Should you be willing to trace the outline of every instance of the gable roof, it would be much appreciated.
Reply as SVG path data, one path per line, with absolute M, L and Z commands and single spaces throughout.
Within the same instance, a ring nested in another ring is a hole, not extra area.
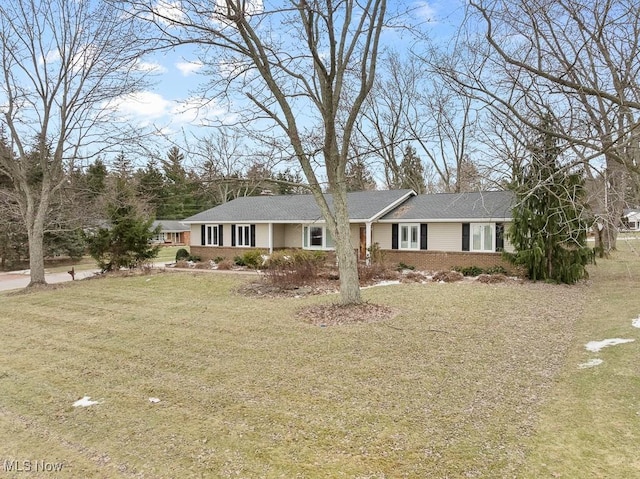
M 429 194 L 415 196 L 409 199 L 397 208 L 382 217 L 380 221 L 386 222 L 403 221 L 422 221 L 441 222 L 453 220 L 508 220 L 512 218 L 512 210 L 515 199 L 515 195 L 510 191 L 487 191 L 483 192 Z
M 183 223 L 189 224 L 193 223 L 218 222 L 224 223 L 235 222 L 260 223 L 279 222 L 313 222 L 322 220 L 321 212 L 312 195 L 281 195 L 279 196 L 263 196 L 241 197 L 207 210 L 185 219 Z M 403 190 L 364 191 L 347 193 L 348 212 L 351 221 L 370 221 L 384 214 L 414 194 L 413 190 L 405 189 Z M 326 197 L 330 207 L 332 207 L 332 196 L 327 194 Z
M 182 223 L 182 221 L 174 220 L 155 220 L 152 224 L 152 228 L 154 229 L 158 226 L 162 226 L 162 232 L 176 232 L 189 231 L 190 227 Z

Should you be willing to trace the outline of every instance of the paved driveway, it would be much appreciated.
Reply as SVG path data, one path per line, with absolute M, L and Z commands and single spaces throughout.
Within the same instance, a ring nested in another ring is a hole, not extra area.
M 29 270 L 0 273 L 0 291 L 6 291 L 24 288 L 28 286 L 30 279 Z M 51 284 L 64 282 L 73 280 L 67 272 L 62 272 L 60 273 L 46 273 L 45 276 L 47 283 Z M 94 269 L 90 270 L 80 271 L 75 274 L 76 279 L 81 279 L 92 276 L 100 270 Z

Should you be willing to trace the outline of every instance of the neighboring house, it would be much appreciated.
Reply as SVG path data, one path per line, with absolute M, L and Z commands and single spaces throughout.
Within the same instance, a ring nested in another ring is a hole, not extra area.
M 160 225 L 162 231 L 153 237 L 152 242 L 167 245 L 189 245 L 190 241 L 190 226 L 184 224 L 180 221 L 170 220 L 157 220 L 153 222 L 152 227 L 154 229 Z
M 626 231 L 640 231 L 640 209 L 626 209 L 623 211 L 622 226 Z
M 430 270 L 455 267 L 506 265 L 500 253 L 501 249 L 512 250 L 504 236 L 505 225 L 511 221 L 512 193 L 503 191 L 474 193 L 417 195 L 412 190 L 357 191 L 348 194 L 348 205 L 353 243 L 361 260 L 365 259 L 372 245 L 376 244 L 390 262 L 403 263 Z M 205 259 L 220 257 L 232 258 L 241 254 L 243 248 L 258 248 L 266 252 L 286 248 L 300 248 L 312 250 L 334 250 L 334 244 L 312 195 L 288 195 L 282 196 L 241 197 L 198 214 L 181 221 L 191 227 L 191 253 Z

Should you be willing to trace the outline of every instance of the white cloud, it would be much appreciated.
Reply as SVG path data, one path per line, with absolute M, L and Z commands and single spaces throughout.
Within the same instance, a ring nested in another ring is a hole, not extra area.
M 432 23 L 436 21 L 437 10 L 433 5 L 426 1 L 419 1 L 415 3 L 416 8 L 415 9 L 415 15 L 421 19 L 428 22 Z
M 228 110 L 213 101 L 200 98 L 192 97 L 178 103 L 172 108 L 170 113 L 173 121 L 182 124 L 188 124 L 194 126 L 204 126 L 209 124 L 214 120 L 223 120 L 229 117 Z
M 179 62 L 175 65 L 181 72 L 183 76 L 188 76 L 197 72 L 203 67 L 203 63 L 199 61 L 195 61 L 191 62 Z
M 121 121 L 126 121 L 142 127 L 153 126 L 167 132 L 184 127 L 195 127 L 209 125 L 215 121 L 228 122 L 232 121 L 236 117 L 229 113 L 228 109 L 210 100 L 193 97 L 178 101 L 170 100 L 157 93 L 149 91 L 143 91 L 132 95 L 128 95 L 111 101 L 105 108 L 119 116 Z
M 168 70 L 162 65 L 154 62 L 150 62 L 138 61 L 136 64 L 136 69 L 143 72 L 158 73 L 164 73 Z
M 138 119 L 142 122 L 148 122 L 162 118 L 171 110 L 172 103 L 156 93 L 148 91 L 143 91 L 135 94 L 123 96 L 113 100 L 109 103 L 108 108 L 119 113 L 122 116 L 129 120 Z
M 156 20 L 169 25 L 173 22 L 180 22 L 185 20 L 185 14 L 181 7 L 180 1 L 159 0 L 153 8 L 153 11 L 156 16 Z
M 40 63 L 42 66 L 45 62 L 45 61 L 49 64 L 55 63 L 60 61 L 62 59 L 58 50 L 50 50 L 45 56 L 45 57 L 40 59 Z

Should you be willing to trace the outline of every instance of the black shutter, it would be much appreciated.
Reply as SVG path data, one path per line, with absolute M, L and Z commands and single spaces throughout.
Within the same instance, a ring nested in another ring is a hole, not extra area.
M 231 224 L 231 246 L 234 247 L 236 246 L 236 229 L 235 224 Z
M 398 249 L 398 224 L 394 223 L 393 225 L 392 223 L 392 249 Z
M 470 224 L 468 223 L 463 223 L 462 226 L 462 251 L 470 251 Z
M 250 227 L 250 245 L 251 247 L 255 247 L 256 241 L 256 226 L 255 224 L 251 224 Z
M 221 224 L 219 225 L 218 226 L 218 246 L 223 246 L 223 225 Z
M 504 224 L 502 223 L 496 223 L 496 252 L 500 252 L 504 250 Z
M 423 223 L 424 224 L 420 224 L 420 249 L 423 250 L 427 250 L 427 233 L 428 229 L 427 224 Z
M 203 225 L 201 225 L 201 245 L 203 246 L 207 243 L 205 242 L 206 236 L 206 227 L 203 223 Z

